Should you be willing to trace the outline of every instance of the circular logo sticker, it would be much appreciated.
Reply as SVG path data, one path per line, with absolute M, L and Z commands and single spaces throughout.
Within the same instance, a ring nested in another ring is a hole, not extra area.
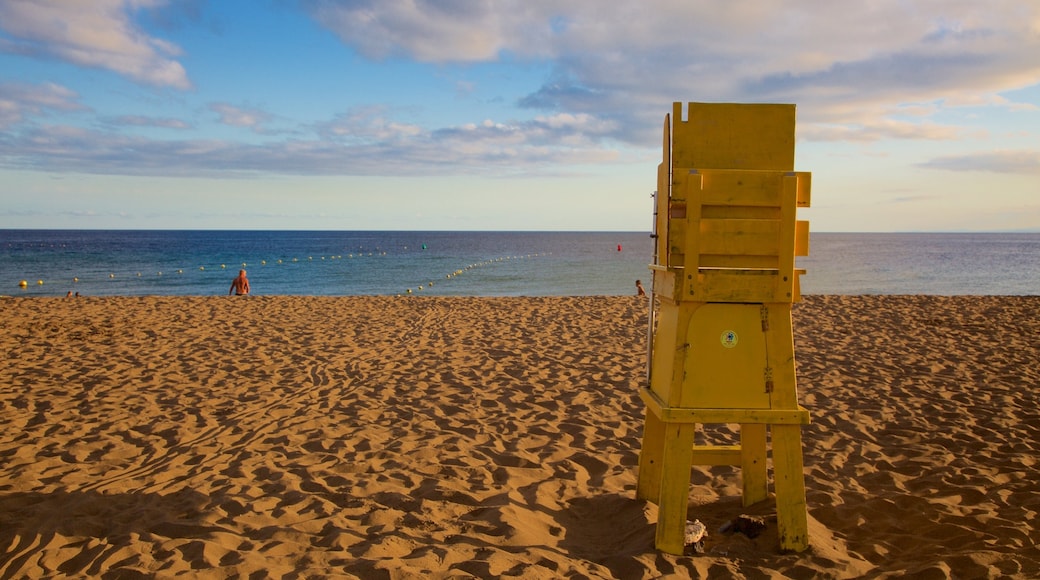
M 732 348 L 736 346 L 738 341 L 738 337 L 737 333 L 731 330 L 727 330 L 722 333 L 720 338 L 721 344 L 726 348 Z

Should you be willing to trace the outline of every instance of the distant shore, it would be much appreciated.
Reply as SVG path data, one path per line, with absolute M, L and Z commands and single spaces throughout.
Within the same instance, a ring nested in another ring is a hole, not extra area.
M 772 505 L 740 508 L 740 473 L 730 468 L 693 468 L 690 516 L 707 524 L 706 554 L 681 557 L 658 553 L 652 548 L 657 506 L 634 499 L 644 408 L 636 392 L 644 380 L 646 301 L 635 296 L 514 298 L 394 297 L 97 297 L 0 300 L 0 342 L 7 355 L 0 376 L 0 577 L 143 575 L 378 577 L 516 576 L 525 578 L 762 575 L 853 577 L 1039 577 L 1037 510 L 1040 505 L 1040 422 L 1040 296 L 853 296 L 810 295 L 794 309 L 800 402 L 813 413 L 803 443 L 812 550 L 801 554 L 778 553 L 774 523 L 757 539 L 717 531 L 724 522 L 749 511 L 770 518 Z

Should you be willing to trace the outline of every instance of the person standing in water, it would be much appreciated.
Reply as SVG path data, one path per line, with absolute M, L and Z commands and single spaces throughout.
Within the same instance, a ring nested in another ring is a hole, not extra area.
M 233 292 L 237 295 L 248 295 L 250 291 L 250 285 L 246 275 L 246 270 L 242 269 L 233 281 L 229 290 L 229 296 Z

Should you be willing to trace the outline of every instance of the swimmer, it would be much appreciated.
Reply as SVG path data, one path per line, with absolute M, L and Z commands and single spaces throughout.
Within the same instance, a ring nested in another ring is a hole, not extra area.
M 242 269 L 233 281 L 229 290 L 229 296 L 233 292 L 237 295 L 248 295 L 250 291 L 250 285 L 246 275 L 246 270 Z

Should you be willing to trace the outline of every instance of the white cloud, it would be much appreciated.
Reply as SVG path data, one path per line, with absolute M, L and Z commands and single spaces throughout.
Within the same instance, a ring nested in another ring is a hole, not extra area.
M 131 14 L 135 10 L 156 8 L 165 4 L 167 0 L 93 0 L 87 1 L 51 0 L 2 0 L 0 4 L 0 27 L 8 37 L 0 37 L 0 50 L 32 56 L 57 58 L 77 65 L 106 69 L 150 85 L 183 89 L 191 88 L 191 84 L 182 65 L 174 59 L 182 53 L 176 45 L 148 35 L 132 21 Z
M 532 36 L 548 38 L 540 2 L 495 2 L 484 0 L 413 0 L 405 2 L 377 2 L 373 0 L 357 2 L 331 2 L 320 0 L 304 0 L 304 4 L 314 18 L 369 57 L 380 58 L 405 55 L 424 62 L 468 62 L 494 60 L 503 49 L 513 50 L 520 45 L 527 47 L 523 52 L 529 55 L 531 47 L 548 46 L 544 43 L 528 43 Z
M 381 107 L 362 107 L 315 127 L 314 138 L 275 139 L 253 144 L 211 139 L 159 140 L 107 131 L 61 126 L 28 127 L 0 141 L 0 168 L 133 175 L 163 175 L 167 176 L 288 174 L 305 175 L 445 175 L 449 174 L 530 175 L 557 171 L 553 167 L 608 162 L 619 158 L 618 151 L 602 146 L 591 136 L 608 131 L 611 123 L 589 115 L 560 115 L 523 122 L 500 123 L 492 121 L 429 131 L 415 125 L 394 121 Z M 226 123 L 255 128 L 257 113 L 225 105 L 215 107 Z M 124 122 L 158 126 L 158 120 L 129 118 Z
M 105 120 L 108 124 L 117 125 L 143 127 L 151 127 L 183 130 L 184 129 L 190 129 L 191 125 L 184 121 L 179 119 L 133 115 L 124 115 L 111 118 Z
M 209 105 L 209 109 L 218 115 L 220 123 L 231 126 L 251 128 L 255 130 L 259 130 L 262 124 L 272 119 L 273 116 L 265 111 L 254 108 L 240 107 L 226 103 L 213 103 Z
M 919 165 L 925 168 L 965 172 L 984 172 L 1035 175 L 1040 176 L 1040 151 L 1006 150 L 1002 151 L 986 151 L 963 155 L 953 155 L 936 158 Z
M 796 102 L 799 106 L 799 124 L 824 123 L 818 134 L 849 135 L 856 139 L 896 138 L 948 138 L 956 129 L 930 126 L 914 130 L 896 122 L 863 132 L 829 132 L 829 125 L 872 127 L 891 116 L 900 104 L 1029 108 L 1024 104 L 1002 103 L 999 93 L 1040 83 L 1040 3 L 1004 0 L 981 3 L 974 0 L 880 0 L 861 3 L 772 0 L 721 2 L 678 0 L 620 0 L 606 4 L 600 0 L 479 0 L 384 2 L 373 0 L 304 0 L 313 18 L 360 52 L 373 57 L 402 56 L 439 63 L 499 60 L 503 56 L 554 63 L 554 75 L 520 101 L 523 106 L 559 113 L 595 112 L 618 121 L 615 136 L 641 145 L 651 141 L 662 111 L 672 101 Z
M 63 86 L 52 83 L 34 84 L 12 83 L 0 83 L 0 129 L 5 129 L 22 122 L 30 115 L 36 116 L 44 114 L 48 111 L 69 111 L 86 110 L 87 108 L 78 102 L 78 94 Z

